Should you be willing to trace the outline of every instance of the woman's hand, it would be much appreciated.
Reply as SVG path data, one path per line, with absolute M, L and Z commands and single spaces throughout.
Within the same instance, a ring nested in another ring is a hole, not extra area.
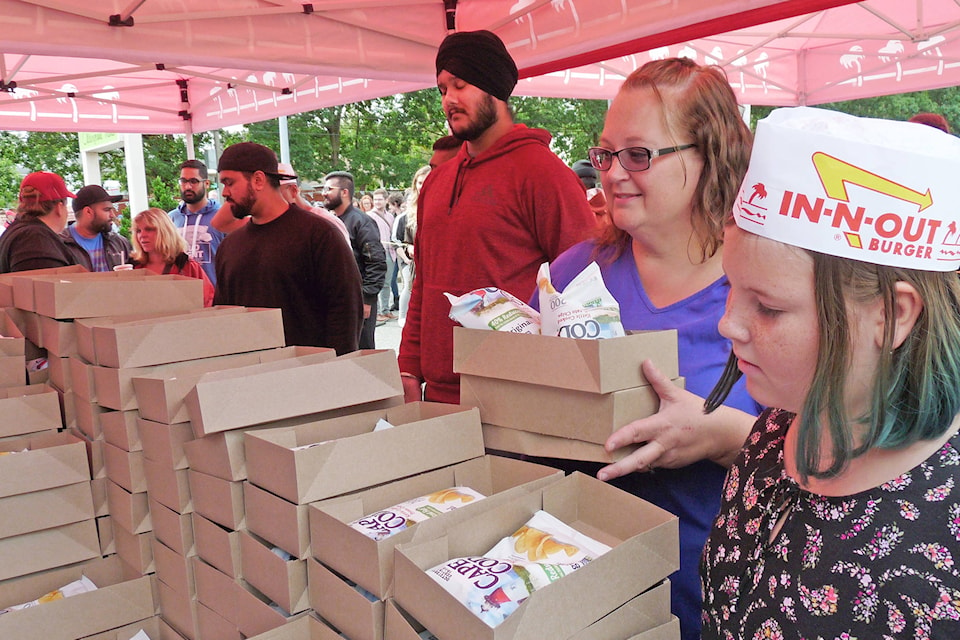
M 644 472 L 658 467 L 671 468 L 683 467 L 703 459 L 709 459 L 724 466 L 730 465 L 746 438 L 756 418 L 742 411 L 723 406 L 709 416 L 703 412 L 704 399 L 676 386 L 654 366 L 649 359 L 642 363 L 642 371 L 660 398 L 660 408 L 656 414 L 627 424 L 610 436 L 604 446 L 610 452 L 633 443 L 643 445 L 628 456 L 600 470 L 598 478 L 605 481 L 637 471 Z

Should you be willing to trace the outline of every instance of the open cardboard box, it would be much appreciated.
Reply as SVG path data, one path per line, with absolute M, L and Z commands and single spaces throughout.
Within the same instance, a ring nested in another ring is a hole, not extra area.
M 100 544 L 95 520 L 92 518 L 82 521 L 0 539 L 0 581 L 100 557 Z
M 88 438 L 91 440 L 103 441 L 102 426 L 100 418 L 101 414 L 112 411 L 96 403 L 90 403 L 79 398 L 71 392 L 68 392 L 64 395 L 71 397 L 75 413 L 76 423 L 77 428 Z
M 0 498 L 0 539 L 91 519 L 95 517 L 90 481 L 83 481 L 72 484 Z
M 148 504 L 151 515 L 154 536 L 159 541 L 179 555 L 187 557 L 197 554 L 191 514 L 181 514 L 156 501 L 153 497 L 149 496 Z
M 244 480 L 248 478 L 244 442 L 245 433 L 267 429 L 278 429 L 298 426 L 319 421 L 372 411 L 382 411 L 403 404 L 403 396 L 394 396 L 386 399 L 309 415 L 292 418 L 211 434 L 185 442 L 183 446 L 188 466 L 197 471 L 220 478 L 233 481 Z
M 171 424 L 190 421 L 184 399 L 205 373 L 310 355 L 315 358 L 334 359 L 335 350 L 310 347 L 286 347 L 282 348 L 247 352 L 175 363 L 166 368 L 149 373 L 145 371 L 131 378 L 141 417 L 157 422 Z
M 25 358 L 21 355 L 13 355 L 11 356 L 0 356 L 0 388 L 5 387 L 19 387 L 28 382 L 25 364 Z M 49 364 L 50 360 L 48 360 L 48 366 L 46 370 L 49 374 Z
M 136 576 L 153 573 L 155 569 L 151 546 L 153 535 L 152 531 L 138 534 L 131 533 L 121 526 L 117 526 L 113 529 L 116 552 L 126 566 L 130 568 Z
M 461 405 L 478 407 L 483 423 L 601 444 L 616 430 L 635 420 L 652 415 L 659 409 L 659 397 L 652 386 L 637 387 L 601 394 L 461 374 Z M 683 378 L 676 378 L 672 382 L 683 388 Z
M 147 493 L 131 493 L 110 480 L 106 483 L 107 489 L 107 502 L 115 527 L 122 527 L 131 533 L 144 533 L 153 530 Z
M 242 529 L 239 534 L 243 579 L 286 612 L 292 614 L 307 610 L 310 606 L 308 599 L 307 584 L 307 567 L 306 560 L 296 559 L 285 559 L 271 550 L 271 544 Z
M 39 318 L 41 337 L 44 347 L 51 356 L 67 357 L 78 353 L 75 323 L 71 320 L 59 320 L 41 315 Z
M 310 553 L 310 543 L 308 505 L 294 504 L 249 482 L 244 482 L 244 501 L 247 529 L 295 557 L 305 559 Z
M 243 577 L 240 552 L 239 532 L 227 529 L 209 520 L 198 514 L 193 514 L 193 529 L 197 555 L 208 564 L 233 579 L 238 580 Z
M 678 521 L 676 517 L 634 496 L 583 474 L 575 473 L 536 492 L 520 494 L 513 500 L 449 528 L 444 535 L 416 544 L 401 545 L 396 548 L 394 596 L 399 605 L 439 637 L 463 640 L 533 640 L 567 637 L 587 627 L 665 578 L 679 567 Z M 542 509 L 580 531 L 612 547 L 610 551 L 577 571 L 531 594 L 515 612 L 494 629 L 490 627 L 426 574 L 428 570 L 455 558 L 483 555 L 498 542 L 524 525 L 535 512 Z
M 245 436 L 246 467 L 249 481 L 293 503 L 304 504 L 394 480 L 483 455 L 483 441 L 477 409 L 436 403 L 418 402 L 405 404 L 381 411 L 360 413 L 291 427 L 247 432 Z M 395 426 L 391 429 L 373 431 L 380 419 Z
M 185 593 L 181 593 L 158 579 L 156 583 L 159 602 L 163 618 L 175 631 L 189 640 L 199 640 L 200 636 L 197 627 L 197 609 L 198 603 L 196 599 Z
M 312 556 L 383 600 L 392 594 L 394 549 L 398 545 L 439 536 L 446 528 L 510 500 L 516 492 L 535 491 L 563 477 L 563 472 L 553 468 L 515 459 L 486 455 L 345 496 L 310 504 L 309 512 Z M 375 541 L 349 525 L 360 518 L 408 500 L 453 487 L 468 487 L 488 497 L 413 525 L 379 541 Z M 345 631 L 330 614 L 335 614 L 336 603 L 324 602 L 318 612 L 341 630 Z
M 192 513 L 194 509 L 192 495 L 189 483 L 188 469 L 174 469 L 170 466 L 147 459 L 143 459 L 143 464 L 147 490 L 152 499 L 180 514 Z
M 454 357 L 453 370 L 458 373 L 600 394 L 649 385 L 639 366 L 643 360 L 650 359 L 664 375 L 670 378 L 679 377 L 677 330 L 670 330 L 637 332 L 618 338 L 598 340 L 576 339 L 454 327 Z
M 193 511 L 229 529 L 238 530 L 244 528 L 245 518 L 242 481 L 229 481 L 198 472 L 192 469 L 186 469 L 193 505 Z
M 307 563 L 309 604 L 314 611 L 351 640 L 384 640 L 385 601 L 363 595 L 352 582 L 320 563 L 314 558 L 308 558 Z M 321 609 L 326 610 L 327 614 L 322 613 Z
M 341 640 L 342 636 L 327 625 L 312 615 L 303 615 L 295 618 L 283 625 L 249 638 L 249 640 Z
M 14 316 L 19 312 L 19 310 L 7 308 L 0 304 L 0 354 L 7 356 L 19 355 L 26 358 L 27 353 L 26 341 L 23 333 L 15 320 Z M 2 284 L 0 284 L 0 292 L 2 292 Z
M 94 383 L 92 365 L 81 356 L 77 355 L 73 355 L 68 358 L 70 373 L 71 387 L 70 391 L 77 397 L 89 402 L 96 402 L 95 381 Z
M 94 349 L 98 365 L 117 368 L 143 367 L 285 346 L 280 309 L 268 309 L 233 307 L 224 309 L 212 308 L 205 311 L 174 316 L 162 316 L 151 319 L 122 322 L 93 327 Z
M 124 323 L 142 320 L 154 320 L 161 317 L 169 317 L 180 316 L 191 313 L 210 313 L 212 309 L 204 307 L 191 312 L 173 311 L 150 313 L 131 313 L 127 311 L 120 315 L 79 318 L 74 321 L 77 345 L 77 355 L 88 363 L 94 364 L 98 363 L 95 350 L 93 331 L 95 327 L 108 327 L 118 323 Z M 216 310 L 233 307 L 215 307 Z
M 102 516 L 96 518 L 96 522 L 100 545 L 101 556 L 108 556 L 116 553 L 116 549 L 113 526 L 112 517 L 108 515 Z
M 423 640 L 424 636 L 419 635 L 425 631 L 424 627 L 407 613 L 391 598 L 384 602 L 384 640 Z
M 172 424 L 159 423 L 154 421 L 138 418 L 136 422 L 137 430 L 145 459 L 162 465 L 168 468 L 177 470 L 186 469 L 189 465 L 184 448 L 184 444 L 194 439 L 192 427 L 188 422 Z
M 105 442 L 128 452 L 139 451 L 143 450 L 137 426 L 138 415 L 136 411 L 114 411 L 101 414 L 100 419 L 102 432 Z
M 203 308 L 203 283 L 197 279 L 178 275 L 156 275 L 144 269 L 101 273 L 82 273 L 39 276 L 28 278 L 32 281 L 35 310 L 38 314 L 58 319 L 67 319 L 119 315 L 135 309 L 142 313 L 196 310 Z M 19 306 L 20 283 L 24 278 L 14 278 L 14 294 Z
M 0 452 L 14 452 L 8 455 L 0 455 L 0 497 L 22 494 L 91 480 L 85 442 L 70 433 L 55 433 L 36 436 L 0 441 Z
M 102 446 L 107 477 L 131 493 L 141 493 L 147 491 L 147 486 L 144 469 L 143 451 L 126 451 L 105 441 Z
M 97 590 L 37 606 L 0 615 L 0 637 L 14 639 L 73 640 L 126 625 L 153 616 L 157 609 L 149 576 L 133 580 L 123 580 L 119 557 L 113 556 L 0 583 L 0 609 L 30 601 L 80 578 L 85 575 L 97 585 Z
M 69 266 L 41 269 L 0 274 L 0 307 L 17 307 L 14 291 L 14 279 L 19 278 L 60 274 L 88 273 L 87 269 L 81 265 L 73 265 Z M 32 287 L 28 289 L 29 297 L 21 299 L 22 308 L 33 311 L 35 307 L 32 296 Z
M 152 554 L 155 564 L 157 578 L 180 593 L 192 596 L 196 596 L 196 585 L 193 572 L 193 566 L 188 557 L 182 555 L 171 549 L 154 537 L 151 541 Z
M 58 429 L 63 426 L 58 393 L 48 385 L 22 385 L 0 389 L 0 437 L 14 436 Z M 23 364 L 21 360 L 19 371 L 23 372 Z
M 215 638 L 218 640 L 242 640 L 243 637 L 236 625 L 228 621 L 218 614 L 201 603 L 198 603 L 196 608 L 197 614 L 197 626 L 199 638 Z
M 329 360 L 312 356 L 204 374 L 187 396 L 186 401 L 191 421 L 198 437 L 212 433 L 386 399 L 403 395 L 403 390 L 395 353 L 391 350 L 362 350 Z
M 149 618 L 101 633 L 90 636 L 86 636 L 81 640 L 133 640 L 138 633 L 142 631 L 152 640 L 184 640 L 183 636 L 174 630 L 162 620 L 158 614 Z
M 641 445 L 630 445 L 608 453 L 602 444 L 566 438 L 488 424 L 482 424 L 485 447 L 490 450 L 540 457 L 596 462 L 610 464 L 625 457 L 637 449 Z

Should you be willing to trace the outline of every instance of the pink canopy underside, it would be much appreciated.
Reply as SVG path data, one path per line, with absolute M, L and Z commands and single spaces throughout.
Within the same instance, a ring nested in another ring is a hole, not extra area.
M 443 0 L 325 0 L 311 4 L 290 0 L 3 0 L 0 4 L 0 78 L 8 90 L 0 92 L 0 129 L 178 133 L 203 131 L 434 86 L 434 51 L 448 30 Z M 501 35 L 522 71 L 517 95 L 612 98 L 624 76 L 651 58 L 685 55 L 723 65 L 743 104 L 807 104 L 958 84 L 957 26 L 960 22 L 960 7 L 955 0 L 870 0 L 854 5 L 845 0 L 458 0 L 456 7 L 457 30 L 490 29 Z M 132 16 L 131 26 L 110 26 L 111 15 L 120 24 Z

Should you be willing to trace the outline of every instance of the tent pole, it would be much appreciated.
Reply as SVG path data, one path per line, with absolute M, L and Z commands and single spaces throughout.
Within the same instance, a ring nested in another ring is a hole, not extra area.
M 286 115 L 279 117 L 279 128 L 280 150 L 280 161 L 291 164 L 289 143 L 288 120 Z

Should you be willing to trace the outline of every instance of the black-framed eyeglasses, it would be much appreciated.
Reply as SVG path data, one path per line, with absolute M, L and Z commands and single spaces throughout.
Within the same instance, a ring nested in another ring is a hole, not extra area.
M 597 170 L 604 171 L 611 169 L 614 157 L 617 157 L 625 170 L 636 172 L 648 170 L 654 158 L 694 147 L 695 143 L 653 150 L 638 146 L 625 148 L 615 151 L 599 147 L 589 148 L 588 157 L 592 166 Z
M 193 178 L 179 178 L 179 185 L 189 185 L 195 187 L 204 182 L 204 180 Z

